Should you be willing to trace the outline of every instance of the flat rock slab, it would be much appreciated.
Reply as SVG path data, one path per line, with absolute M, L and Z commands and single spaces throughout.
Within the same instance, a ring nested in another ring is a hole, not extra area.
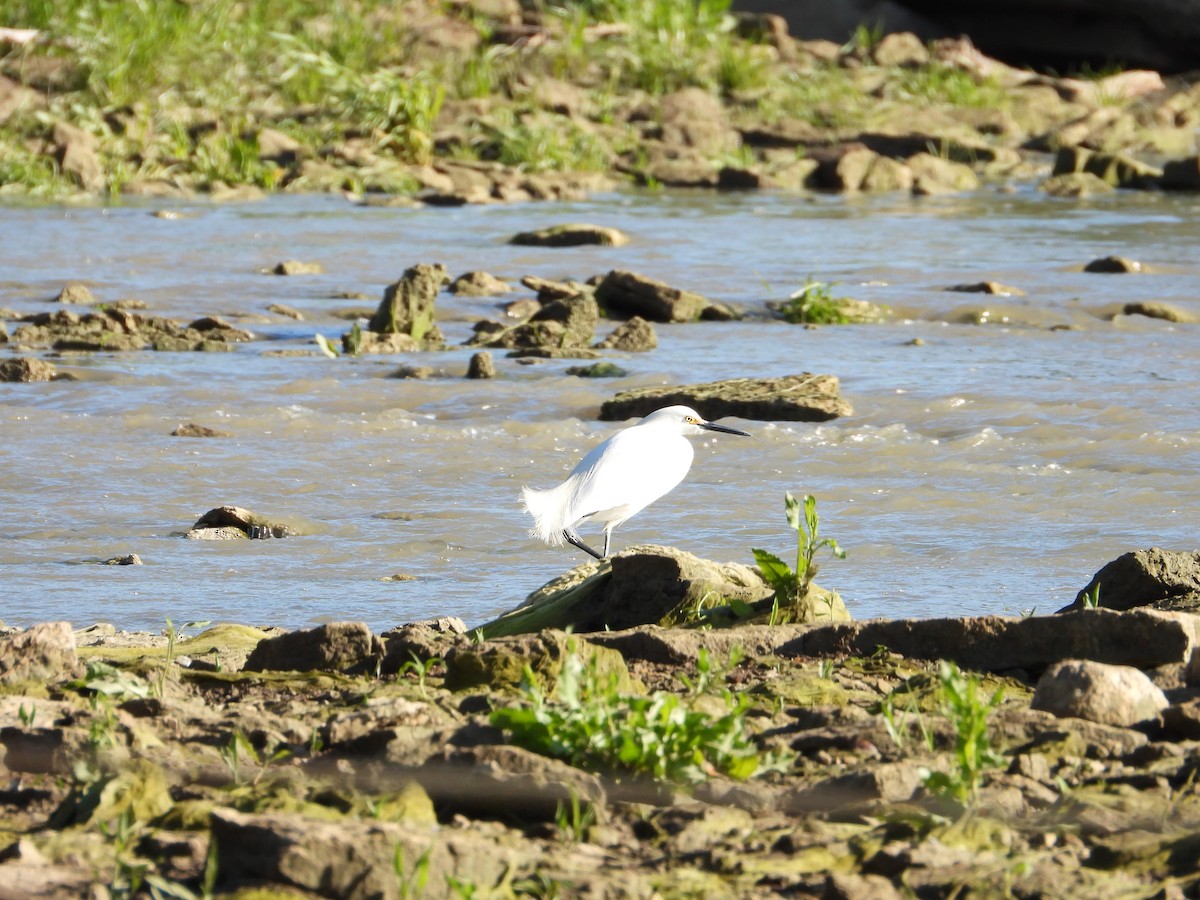
M 279 636 L 265 639 L 252 651 L 244 667 L 244 671 L 310 671 L 314 670 L 357 673 L 372 672 L 385 656 L 384 645 L 371 631 L 365 623 L 351 622 L 334 622 L 306 631 L 290 632 Z
M 564 224 L 516 234 L 510 239 L 509 243 L 515 245 L 555 247 L 568 247 L 592 245 L 618 247 L 627 244 L 629 239 L 624 233 L 615 228 L 586 224 Z
M 690 406 L 709 420 L 730 416 L 751 420 L 821 422 L 852 414 L 854 408 L 839 395 L 839 379 L 834 375 L 803 373 L 784 377 L 756 379 L 748 378 L 662 388 L 647 388 L 624 391 L 602 405 L 599 418 L 605 421 L 619 421 L 648 414 L 662 407 L 679 404 Z
M 966 669 L 989 671 L 1028 670 L 1037 672 L 1060 660 L 1077 659 L 1148 669 L 1170 664 L 1185 664 L 1189 683 L 1200 679 L 1200 656 L 1197 652 L 1200 619 L 1190 614 L 1143 610 L 1118 612 L 1102 609 L 1091 609 L 1048 616 L 1020 618 L 993 616 L 948 619 L 882 620 L 814 627 L 796 639 L 778 647 L 776 653 L 785 657 L 842 654 L 869 655 L 882 645 L 892 652 L 915 658 L 952 661 Z

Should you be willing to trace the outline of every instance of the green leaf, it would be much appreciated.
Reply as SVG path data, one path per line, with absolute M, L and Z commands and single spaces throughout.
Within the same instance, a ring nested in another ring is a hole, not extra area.
M 768 551 L 757 548 L 751 549 L 764 580 L 777 590 L 793 583 L 795 579 L 795 574 L 788 565 L 775 555 Z
M 790 491 L 785 494 L 785 512 L 789 526 L 796 531 L 800 531 L 800 503 Z
M 319 349 L 329 358 L 336 358 L 340 355 L 338 351 L 324 335 L 317 333 L 315 336 L 315 341 Z

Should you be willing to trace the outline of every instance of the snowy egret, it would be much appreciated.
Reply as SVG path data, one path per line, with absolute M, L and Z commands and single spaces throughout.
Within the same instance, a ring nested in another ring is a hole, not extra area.
M 710 431 L 749 436 L 746 432 L 708 422 L 690 407 L 676 405 L 654 411 L 632 426 L 614 434 L 589 452 L 561 485 L 547 490 L 522 489 L 524 507 L 535 519 L 530 535 L 554 546 L 561 546 L 565 541 L 599 559 L 607 557 L 612 530 L 678 485 L 686 475 L 693 461 L 694 451 L 686 436 Z M 604 524 L 604 553 L 598 553 L 581 540 L 575 526 L 585 519 L 593 519 Z

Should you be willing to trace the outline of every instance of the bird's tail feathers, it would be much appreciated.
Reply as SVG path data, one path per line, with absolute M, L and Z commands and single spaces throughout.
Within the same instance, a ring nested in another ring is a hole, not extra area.
M 561 502 L 564 489 L 569 490 L 569 481 L 555 488 L 544 490 L 535 490 L 526 486 L 522 488 L 522 497 L 524 509 L 534 518 L 534 527 L 529 531 L 530 536 L 553 546 L 560 546 L 564 544 L 563 530 L 566 526 L 563 517 L 564 504 Z

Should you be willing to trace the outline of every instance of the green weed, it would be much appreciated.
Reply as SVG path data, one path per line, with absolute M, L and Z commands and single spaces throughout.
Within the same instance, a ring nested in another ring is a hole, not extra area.
M 807 603 L 810 588 L 818 568 L 814 561 L 818 551 L 827 547 L 836 558 L 843 559 L 846 555 L 834 539 L 820 537 L 816 498 L 806 494 L 801 502 L 790 491 L 785 496 L 785 513 L 789 526 L 797 532 L 797 548 L 795 569 L 791 567 L 777 556 L 763 549 L 751 548 L 763 579 L 775 590 L 775 603 L 772 610 L 771 623 L 775 625 L 781 616 L 799 621 L 812 620 L 812 612 Z
M 416 860 L 411 871 L 408 870 L 403 847 L 398 845 L 394 848 L 393 857 L 393 869 L 397 879 L 398 893 L 400 900 L 407 900 L 424 896 L 429 874 L 432 845 L 425 850 Z
M 939 666 L 940 704 L 955 733 L 955 750 L 950 770 L 945 772 L 924 772 L 923 779 L 925 786 L 931 793 L 954 801 L 965 806 L 974 799 L 981 779 L 987 770 L 1005 764 L 1005 758 L 992 747 L 988 727 L 988 718 L 1003 700 L 1003 688 L 997 689 L 987 700 L 981 695 L 979 680 L 975 675 L 964 676 L 954 664 L 943 661 Z
M 577 844 L 585 842 L 589 839 L 591 831 L 597 820 L 596 804 L 581 802 L 579 795 L 571 788 L 568 802 L 558 802 L 555 819 L 560 835 L 570 843 Z
M 829 283 L 816 281 L 809 277 L 803 286 L 791 294 L 779 308 L 779 312 L 785 320 L 793 324 L 847 324 L 853 320 L 846 310 L 844 300 L 834 297 Z
M 1083 609 L 1096 609 L 1100 607 L 1100 592 L 1101 586 L 1098 581 L 1092 590 L 1083 592 L 1082 597 Z
M 515 744 L 593 771 L 626 772 L 677 783 L 697 783 L 718 772 L 742 780 L 783 764 L 783 759 L 760 753 L 745 731 L 749 698 L 722 689 L 717 695 L 725 709 L 719 717 L 692 707 L 677 694 L 659 691 L 645 697 L 620 694 L 616 672 L 601 677 L 594 666 L 586 665 L 576 651 L 565 657 L 554 702 L 536 685 L 533 673 L 527 670 L 524 704 L 493 710 L 490 721 L 510 733 Z

